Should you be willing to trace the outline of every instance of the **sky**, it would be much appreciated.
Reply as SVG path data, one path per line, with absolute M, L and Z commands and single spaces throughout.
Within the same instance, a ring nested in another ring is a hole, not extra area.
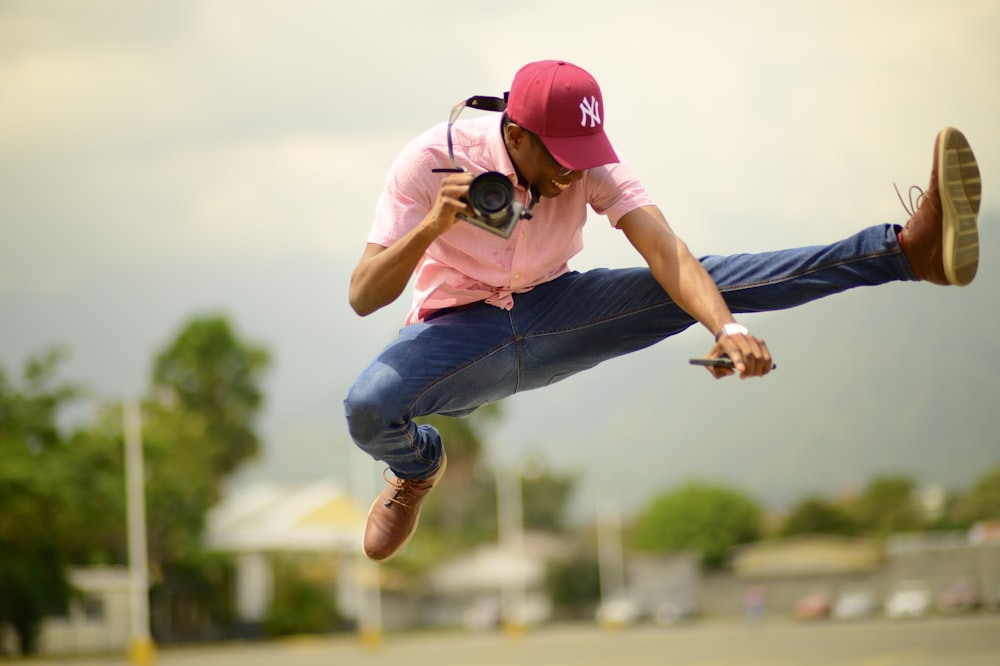
M 970 139 L 984 174 L 984 220 L 998 214 L 988 177 L 1000 170 L 1000 4 L 994 1 L 678 2 L 659 0 L 489 3 L 291 0 L 144 1 L 0 0 L 0 362 L 10 369 L 53 343 L 70 349 L 65 373 L 110 400 L 138 394 L 147 387 L 153 357 L 192 315 L 220 311 L 232 316 L 240 335 L 270 347 L 275 357 L 263 421 L 267 449 L 256 476 L 316 474 L 316 460 L 327 461 L 335 474 L 348 450 L 340 402 L 354 376 L 394 333 L 408 308 L 407 298 L 366 319 L 356 318 L 346 304 L 347 278 L 361 252 L 386 170 L 404 142 L 443 119 L 454 103 L 473 94 L 500 95 L 521 65 L 542 58 L 568 59 L 595 74 L 604 92 L 606 128 L 620 156 L 632 164 L 670 222 L 697 254 L 763 250 L 836 240 L 870 224 L 906 219 L 892 186 L 926 185 L 934 135 L 942 126 L 958 126 Z M 639 257 L 603 218 L 594 217 L 575 267 L 634 265 Z M 539 431 L 535 415 L 507 428 L 508 439 Z M 902 340 L 919 354 L 920 340 Z M 622 413 L 608 413 L 603 431 Z M 966 301 L 961 317 L 977 310 Z

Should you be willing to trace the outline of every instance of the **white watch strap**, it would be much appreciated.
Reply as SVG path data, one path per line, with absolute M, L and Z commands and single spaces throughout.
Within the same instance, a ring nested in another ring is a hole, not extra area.
M 724 324 L 715 337 L 717 342 L 723 335 L 748 335 L 749 331 L 747 327 L 741 324 L 735 322 Z

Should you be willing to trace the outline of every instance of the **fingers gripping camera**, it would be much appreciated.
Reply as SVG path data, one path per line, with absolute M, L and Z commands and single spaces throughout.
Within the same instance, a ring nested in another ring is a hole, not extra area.
M 476 177 L 470 185 L 468 195 L 469 206 L 475 211 L 473 216 L 459 213 L 459 217 L 490 232 L 505 238 L 509 238 L 521 217 L 530 218 L 531 212 L 514 200 L 515 191 L 510 179 L 498 172 L 486 172 Z
M 532 186 L 530 194 L 531 198 L 527 208 L 515 200 L 515 189 L 509 178 L 498 172 L 491 171 L 478 175 L 470 185 L 468 195 L 469 204 L 473 211 L 473 216 L 459 213 L 458 217 L 499 236 L 509 238 L 519 220 L 532 218 L 532 208 L 539 198 L 538 192 Z M 467 170 L 456 163 L 453 150 L 451 128 L 464 108 L 469 107 L 490 111 L 500 112 L 506 108 L 506 99 L 480 96 L 474 96 L 460 102 L 452 108 L 447 128 L 447 137 L 449 158 L 452 164 L 452 168 L 436 168 L 431 170 L 438 173 L 455 172 L 463 172 Z

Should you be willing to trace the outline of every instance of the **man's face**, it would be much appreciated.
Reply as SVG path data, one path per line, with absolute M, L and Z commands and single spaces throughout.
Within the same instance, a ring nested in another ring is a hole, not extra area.
M 508 129 L 508 150 L 520 176 L 530 185 L 535 187 L 542 197 L 557 197 L 574 183 L 583 177 L 583 172 L 566 169 L 553 158 L 537 135 L 516 125 L 510 125 Z

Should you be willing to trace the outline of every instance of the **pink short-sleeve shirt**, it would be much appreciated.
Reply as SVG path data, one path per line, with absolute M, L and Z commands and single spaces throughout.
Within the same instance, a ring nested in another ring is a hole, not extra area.
M 521 219 L 508 240 L 461 220 L 432 243 L 416 268 L 412 306 L 405 323 L 417 323 L 436 310 L 483 301 L 506 310 L 514 307 L 512 294 L 526 292 L 569 271 L 568 261 L 583 248 L 582 228 L 586 221 L 588 204 L 596 213 L 606 215 L 614 227 L 630 211 L 653 203 L 628 165 L 618 163 L 587 170 L 582 178 L 555 198 L 543 198 L 534 206 L 532 219 Z M 368 242 L 388 247 L 414 228 L 431 209 L 444 174 L 431 172 L 433 168 L 450 167 L 445 123 L 429 130 L 410 142 L 393 164 L 378 202 Z M 475 173 L 495 171 L 508 175 L 516 184 L 515 170 L 502 140 L 500 117 L 492 115 L 453 124 L 452 131 L 455 161 Z M 518 185 L 515 194 L 527 207 L 530 194 Z

